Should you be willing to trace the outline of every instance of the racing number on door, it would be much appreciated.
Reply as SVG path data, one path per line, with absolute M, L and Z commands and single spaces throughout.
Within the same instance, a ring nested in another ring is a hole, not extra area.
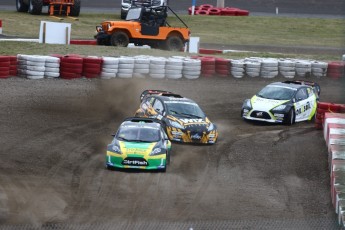
M 311 110 L 311 107 L 310 102 L 308 102 L 304 105 L 303 105 L 300 107 L 296 109 L 296 115 L 299 115 L 309 110 L 310 108 Z

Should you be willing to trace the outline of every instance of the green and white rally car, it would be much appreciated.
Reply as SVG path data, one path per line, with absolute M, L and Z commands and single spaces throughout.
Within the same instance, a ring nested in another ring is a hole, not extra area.
M 290 125 L 296 122 L 311 120 L 314 118 L 320 93 L 320 86 L 316 83 L 308 81 L 286 81 L 282 82 L 278 82 L 272 83 L 266 86 L 258 93 L 251 98 L 245 100 L 242 106 L 241 115 L 244 119 L 249 120 L 262 121 L 274 123 L 282 123 Z
M 133 118 L 128 118 L 121 124 L 112 141 L 107 147 L 106 160 L 106 166 L 108 169 L 115 168 L 133 168 L 137 169 L 165 171 L 170 161 L 170 156 L 171 144 L 161 124 L 157 120 L 150 118 L 139 118 L 131 117 Z

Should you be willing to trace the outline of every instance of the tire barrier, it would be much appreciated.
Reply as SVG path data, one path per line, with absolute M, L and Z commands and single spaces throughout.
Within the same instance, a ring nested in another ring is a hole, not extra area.
M 11 60 L 10 56 L 0 56 L 0 78 L 8 78 L 10 75 L 10 70 Z
M 44 77 L 49 78 L 56 78 L 60 77 L 60 58 L 51 56 L 47 56 L 45 60 L 45 68 Z
M 104 57 L 102 58 L 103 62 L 101 63 L 103 63 L 100 76 L 103 79 L 109 79 L 114 78 L 117 76 L 119 65 L 119 58 L 111 57 Z
M 82 75 L 87 78 L 96 78 L 100 76 L 102 69 L 102 58 L 93 56 L 83 57 L 83 70 Z
M 204 5 L 196 6 L 195 7 L 195 15 L 203 15 L 222 16 L 249 16 L 249 11 L 237 8 L 229 7 L 222 8 L 214 7 L 213 5 L 207 4 L 202 4 Z M 188 10 L 188 14 L 191 15 L 192 13 L 192 7 L 189 7 Z
M 18 54 L 17 57 L 17 70 L 18 76 L 25 78 L 32 79 L 42 79 L 44 78 L 45 68 L 45 61 L 46 57 L 45 56 L 33 55 L 28 55 Z
M 168 58 L 166 61 L 165 70 L 165 74 L 166 78 L 171 79 L 178 79 L 182 78 L 183 74 L 182 75 L 183 65 L 183 60 L 180 58 L 175 58 L 171 57 L 173 58 Z
M 211 56 L 199 56 L 183 57 L 185 56 L 159 57 L 139 55 L 132 57 L 127 56 L 113 57 L 107 57 L 83 56 L 76 54 L 63 55 L 55 54 L 47 56 L 18 54 L 17 56 L 0 56 L 0 78 L 6 78 L 10 76 L 18 76 L 32 79 L 53 78 L 71 79 L 84 77 L 89 78 L 96 78 L 109 79 L 117 77 L 122 78 L 141 78 L 150 77 L 159 79 L 163 78 L 178 79 L 183 78 L 192 79 L 196 79 L 201 76 L 206 77 L 214 77 L 212 76 L 225 77 L 227 76 L 236 78 L 251 77 L 273 78 L 280 76 L 286 78 L 307 78 L 312 77 L 319 78 L 328 77 L 332 79 L 338 79 L 344 75 L 345 62 L 333 61 L 329 63 L 311 60 L 263 58 L 253 57 L 241 59 L 228 59 Z M 329 76 L 330 72 L 337 76 Z
M 10 64 L 9 69 L 10 67 L 9 74 L 11 76 L 16 76 L 17 74 L 17 57 L 15 56 L 10 56 Z
M 135 61 L 134 57 L 124 56 L 119 58 L 119 63 L 117 77 L 122 78 L 131 78 L 133 77 L 134 69 L 134 65 Z
M 67 55 L 69 56 L 65 56 L 61 57 L 60 64 L 60 77 L 64 79 L 71 79 L 80 78 L 82 77 L 83 69 L 83 58 L 77 55 Z
M 201 61 L 200 59 L 196 59 L 187 58 L 183 59 L 183 68 L 182 73 L 184 78 L 189 79 L 197 79 L 200 77 L 201 73 Z
M 345 62 L 343 61 L 334 61 L 329 63 L 328 62 L 327 77 L 328 77 L 336 80 L 344 77 L 345 67 Z
M 150 57 L 148 56 L 136 56 L 135 59 L 134 66 L 133 77 L 138 78 L 145 78 L 149 75 L 150 71 Z
M 230 63 L 231 63 L 229 59 L 220 58 L 216 58 L 215 61 L 215 70 L 217 75 L 222 77 L 226 77 L 230 75 Z
M 328 113 L 328 111 L 325 115 L 324 125 L 324 137 L 328 150 L 329 168 L 330 172 L 331 190 L 331 198 L 334 209 L 338 217 L 338 221 L 339 225 L 344 226 L 345 214 L 345 149 L 345 113 Z
M 345 105 L 341 104 L 330 103 L 326 102 L 318 102 L 317 104 L 317 108 L 315 116 L 315 127 L 318 129 L 323 129 L 324 122 L 326 113 L 345 113 Z
M 165 78 L 165 72 L 166 58 L 161 58 L 153 57 L 155 58 L 151 58 L 150 61 L 149 76 L 152 78 L 157 79 L 161 79 Z

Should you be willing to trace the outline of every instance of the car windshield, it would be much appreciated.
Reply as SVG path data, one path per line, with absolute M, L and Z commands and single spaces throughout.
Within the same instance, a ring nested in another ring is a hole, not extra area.
M 296 91 L 295 89 L 281 86 L 267 86 L 265 87 L 256 95 L 262 98 L 272 99 L 277 100 L 290 100 L 293 96 Z
M 206 116 L 205 115 L 201 109 L 196 103 L 186 102 L 182 102 L 176 101 L 178 102 L 167 101 L 169 102 L 165 102 L 167 109 L 168 114 L 173 115 L 180 115 L 187 116 L 193 118 L 203 118 Z
M 150 127 L 146 127 L 128 126 L 122 126 L 117 133 L 116 138 L 119 140 L 133 142 L 157 142 L 160 140 L 159 129 L 154 128 Z

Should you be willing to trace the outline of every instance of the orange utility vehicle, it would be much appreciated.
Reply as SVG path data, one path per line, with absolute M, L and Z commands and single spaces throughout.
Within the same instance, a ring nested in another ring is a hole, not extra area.
M 130 42 L 137 46 L 148 45 L 154 48 L 156 48 L 174 51 L 178 51 L 182 50 L 186 42 L 188 42 L 190 37 L 190 31 L 188 27 L 176 13 L 168 6 L 155 7 L 142 5 L 139 7 L 134 7 L 130 8 L 125 21 L 104 21 L 100 26 L 96 26 L 97 33 L 95 36 L 98 45 L 109 45 L 123 47 L 127 47 Z M 171 27 L 167 21 L 167 13 L 168 9 L 177 17 L 184 26 L 185 27 Z
M 41 15 L 43 6 L 48 6 L 48 10 L 50 15 L 61 15 L 63 14 L 67 16 L 79 16 L 80 12 L 81 2 L 81 0 L 16 0 L 16 8 L 18 12 L 29 12 L 30 14 L 37 15 Z

